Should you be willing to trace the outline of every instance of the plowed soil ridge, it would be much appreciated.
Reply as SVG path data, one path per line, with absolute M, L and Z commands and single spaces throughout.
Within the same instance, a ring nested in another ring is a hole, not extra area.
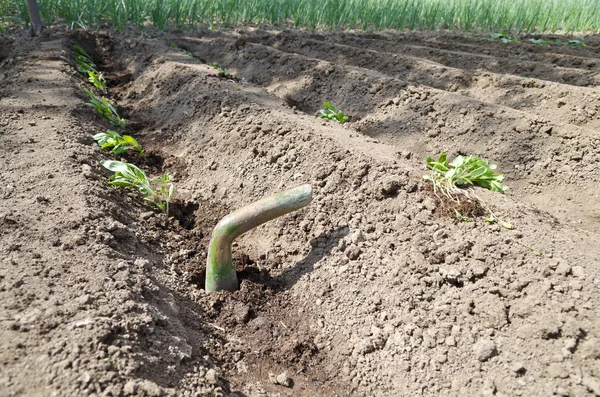
M 597 195 L 598 144 L 591 121 L 584 127 L 572 125 L 570 105 L 561 106 L 564 118 L 549 117 L 477 96 L 470 85 L 462 91 L 446 90 L 420 69 L 431 61 L 397 56 L 410 69 L 401 77 L 382 61 L 389 55 L 350 47 L 364 39 L 418 43 L 455 42 L 459 51 L 488 42 L 451 34 L 377 35 L 243 30 L 148 38 L 126 37 L 112 33 L 54 32 L 40 43 L 17 36 L 2 49 L 0 153 L 1 232 L 0 305 L 0 392 L 10 396 L 162 396 L 228 395 L 247 396 L 462 396 L 466 395 L 589 396 L 600 394 L 599 258 Z M 135 194 L 106 185 L 107 175 L 97 161 L 115 156 L 100 150 L 90 136 L 109 127 L 85 105 L 86 79 L 73 70 L 72 45 L 80 44 L 94 57 L 109 82 L 109 97 L 129 122 L 125 130 L 143 144 L 148 157 L 125 155 L 153 175 L 169 172 L 178 187 L 171 217 L 156 212 Z M 516 225 L 514 231 L 484 222 L 481 216 L 468 223 L 440 215 L 438 202 L 422 180 L 424 157 L 443 151 L 479 154 L 496 163 L 513 190 L 507 195 L 476 191 L 498 215 Z M 207 294 L 202 290 L 206 248 L 212 227 L 228 212 L 271 193 L 304 183 L 312 184 L 314 200 L 306 209 L 281 217 L 239 238 L 234 247 L 235 263 L 243 283 L 236 293 Z M 315 118 L 314 112 L 328 99 L 352 117 L 344 126 Z M 592 99 L 596 88 L 546 82 L 539 94 L 553 96 L 558 88 L 581 90 Z M 521 81 L 544 81 L 543 73 L 533 79 L 499 76 L 514 83 L 496 95 L 505 99 Z M 515 45 L 513 51 L 540 54 L 540 48 Z M 381 61 L 371 68 L 363 57 L 373 53 Z M 574 48 L 558 47 L 556 53 L 577 56 Z M 212 61 L 229 69 L 225 76 L 209 65 Z M 594 37 L 580 55 L 594 54 Z M 338 42 L 322 46 L 319 36 Z M 171 45 L 190 51 L 194 59 Z

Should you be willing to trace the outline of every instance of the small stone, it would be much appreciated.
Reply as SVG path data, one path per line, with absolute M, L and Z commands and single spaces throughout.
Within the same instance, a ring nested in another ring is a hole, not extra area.
M 30 121 L 27 123 L 31 126 L 36 126 L 36 122 L 34 121 Z
M 399 190 L 401 186 L 400 182 L 398 180 L 394 179 L 388 179 L 384 181 L 383 180 L 380 190 L 381 194 L 386 197 L 392 196 L 396 195 Z
M 456 341 L 454 337 L 452 336 L 448 336 L 445 340 L 445 344 L 448 346 L 456 346 Z
M 152 211 L 146 211 L 148 212 L 143 212 L 140 214 L 140 218 L 143 220 L 146 220 L 150 218 L 156 214 Z
M 510 370 L 518 376 L 523 375 L 526 371 L 525 367 L 524 366 L 521 362 L 515 362 L 510 365 Z
M 488 270 L 488 268 L 485 264 L 481 263 L 477 263 L 472 267 L 472 271 L 475 276 L 478 277 L 484 277 Z
M 88 384 L 91 380 L 91 376 L 89 372 L 85 371 L 78 379 L 78 381 L 84 386 Z
M 161 388 L 155 383 L 146 379 L 139 384 L 140 389 L 146 392 L 147 395 L 151 397 L 159 397 L 163 395 Z
M 76 301 L 81 305 L 86 305 L 92 303 L 93 300 L 91 296 L 92 295 L 86 294 L 77 298 Z
M 360 248 L 353 244 L 346 249 L 345 253 L 347 257 L 351 260 L 356 260 L 361 255 L 362 251 Z
M 496 346 L 494 342 L 488 339 L 481 339 L 473 346 L 473 350 L 477 359 L 482 362 L 486 361 L 498 354 Z
M 584 268 L 581 266 L 573 266 L 571 270 L 573 276 L 580 278 L 583 278 L 585 275 Z
M 349 237 L 349 241 L 353 244 L 357 245 L 361 242 L 365 241 L 365 238 L 363 233 L 359 230 L 354 230 Z
M 563 262 L 556 267 L 555 274 L 556 272 L 556 274 L 565 276 L 571 273 L 571 267 L 567 264 Z
M 547 368 L 547 373 L 549 377 L 554 378 L 559 378 L 563 379 L 568 378 L 569 374 L 561 363 L 550 363 Z
M 285 387 L 291 387 L 293 381 L 285 372 L 280 374 L 276 377 L 276 383 Z
M 206 374 L 205 377 L 206 380 L 211 384 L 216 384 L 218 381 L 218 376 L 217 372 L 213 369 L 209 369 Z
M 134 380 L 130 380 L 126 382 L 123 388 L 123 392 L 125 396 L 132 395 L 136 394 L 137 389 L 137 385 L 135 381 Z
M 250 309 L 244 304 L 240 302 L 237 302 L 234 307 L 233 310 L 233 314 L 235 319 L 240 323 L 245 323 L 249 320 L 250 314 Z

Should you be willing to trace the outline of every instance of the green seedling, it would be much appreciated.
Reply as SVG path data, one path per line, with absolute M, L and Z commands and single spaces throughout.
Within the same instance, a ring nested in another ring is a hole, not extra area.
M 114 107 L 105 97 L 99 98 L 90 90 L 84 89 L 83 91 L 90 97 L 90 101 L 87 105 L 95 109 L 101 116 L 105 118 L 108 122 L 117 127 L 124 128 L 126 124 L 126 120 L 121 118 Z
M 124 187 L 131 187 L 137 189 L 142 196 L 144 200 L 156 206 L 160 211 L 164 211 L 169 214 L 169 203 L 174 192 L 174 185 L 170 181 L 169 175 L 165 174 L 160 177 L 150 179 L 143 171 L 133 164 L 110 160 L 104 160 L 100 162 L 102 166 L 115 173 L 110 178 L 109 184 Z
M 586 45 L 583 41 L 579 40 L 569 40 L 567 41 L 562 43 L 562 44 L 572 46 L 586 46 Z
M 105 132 L 99 133 L 93 136 L 94 139 L 102 149 L 111 149 L 112 154 L 118 155 L 122 154 L 131 149 L 134 149 L 143 155 L 144 151 L 140 144 L 132 137 L 128 135 L 121 136 L 118 132 L 112 130 L 108 130 Z
M 192 54 L 192 53 L 178 46 L 176 43 L 172 42 L 171 42 L 170 46 L 175 49 L 181 52 L 187 56 L 195 60 L 200 62 L 200 59 Z
M 92 59 L 83 48 L 76 44 L 74 47 L 75 58 L 77 66 L 77 70 L 82 73 L 86 74 L 90 72 L 96 72 L 96 66 Z
M 518 43 L 518 41 L 515 37 L 509 36 L 504 32 L 502 33 L 490 33 L 490 39 L 496 41 L 500 41 L 505 44 L 510 43 Z
M 94 71 L 89 71 L 88 74 L 88 81 L 92 84 L 103 93 L 106 93 L 106 81 L 102 74 Z
M 431 157 L 427 157 L 426 161 L 429 169 L 431 169 L 431 174 L 423 177 L 426 180 L 430 181 L 433 185 L 434 192 L 439 198 L 443 197 L 453 202 L 458 203 L 462 200 L 471 201 L 475 200 L 484 208 L 488 211 L 489 215 L 486 221 L 491 223 L 497 222 L 505 228 L 512 229 L 512 225 L 499 219 L 481 198 L 476 195 L 472 188 L 474 186 L 478 186 L 490 190 L 494 192 L 505 193 L 508 187 L 502 183 L 504 176 L 493 172 L 496 166 L 481 158 L 476 156 L 458 156 L 451 162 L 447 161 L 446 152 L 442 152 L 437 160 Z M 456 211 L 457 218 L 461 220 L 466 220 L 461 214 Z
M 213 63 L 210 64 L 210 66 L 217 70 L 221 76 L 226 76 L 228 73 L 228 69 L 225 67 L 223 67 L 213 62 Z
M 326 109 L 321 109 L 318 117 L 323 119 L 327 119 L 331 121 L 335 121 L 339 123 L 339 124 L 343 124 L 349 121 L 349 117 L 344 114 L 342 110 L 336 110 L 330 102 L 322 102 Z
M 530 41 L 530 42 L 537 45 L 544 45 L 550 42 L 550 40 L 544 38 L 534 39 L 532 38 L 528 40 Z
M 470 217 L 462 215 L 459 211 L 455 209 L 455 215 L 458 220 L 464 222 L 471 222 L 474 220 Z

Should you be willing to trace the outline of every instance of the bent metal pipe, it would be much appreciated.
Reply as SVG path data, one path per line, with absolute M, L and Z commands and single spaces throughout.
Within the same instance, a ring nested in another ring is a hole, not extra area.
M 224 217 L 214 228 L 209 246 L 206 275 L 205 292 L 213 292 L 223 290 L 232 292 L 238 289 L 238 283 L 237 276 L 232 264 L 232 244 L 235 239 L 246 232 L 260 225 L 283 215 L 305 207 L 312 201 L 312 187 L 307 184 L 280 192 L 243 207 Z

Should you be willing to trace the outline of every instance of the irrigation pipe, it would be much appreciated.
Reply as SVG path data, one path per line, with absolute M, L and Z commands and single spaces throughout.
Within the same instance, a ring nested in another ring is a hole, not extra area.
M 209 247 L 206 272 L 205 291 L 210 293 L 223 290 L 232 292 L 238 289 L 238 283 L 237 276 L 232 264 L 232 244 L 235 239 L 246 232 L 262 224 L 285 214 L 295 211 L 308 205 L 312 199 L 312 186 L 307 184 L 269 196 L 239 209 L 226 216 L 218 223 L 213 231 Z

